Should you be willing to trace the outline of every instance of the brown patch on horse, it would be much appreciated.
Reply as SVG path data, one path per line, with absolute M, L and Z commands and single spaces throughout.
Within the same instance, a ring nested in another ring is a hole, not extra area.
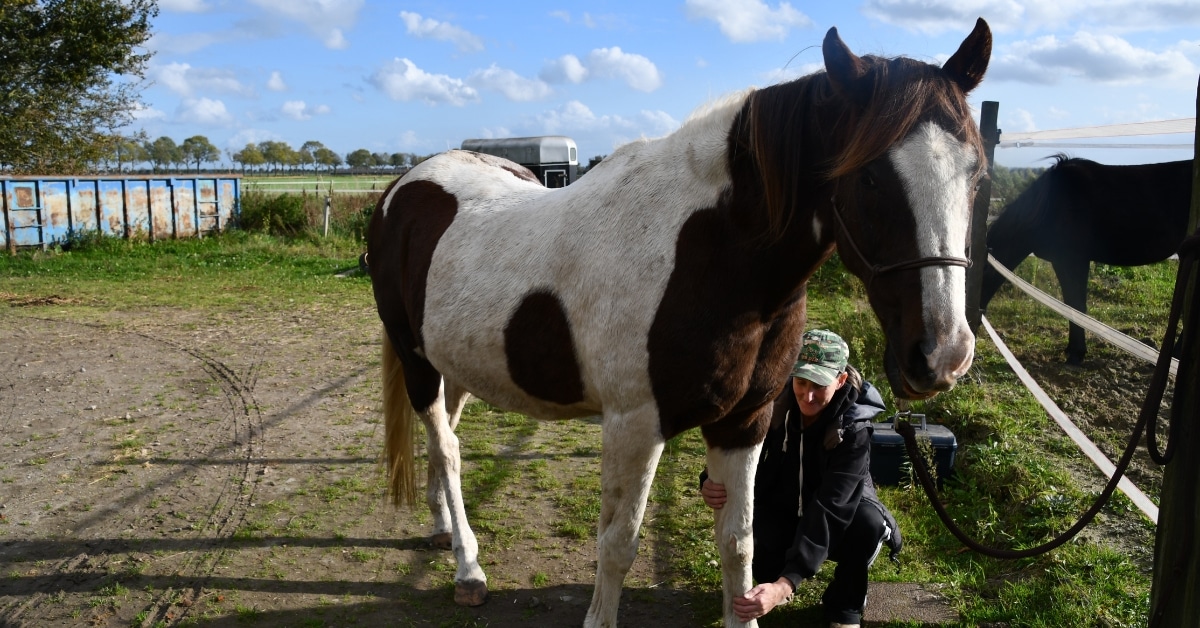
M 584 401 L 584 391 L 581 373 L 568 318 L 560 299 L 553 292 L 539 291 L 526 295 L 504 328 L 505 351 L 509 372 L 514 382 L 527 394 L 551 402 L 568 405 Z
M 405 368 L 410 398 L 414 408 L 425 409 L 436 399 L 441 377 L 417 352 L 423 343 L 421 335 L 426 294 L 426 283 L 433 253 L 441 237 L 452 222 L 457 212 L 457 199 L 436 183 L 420 180 L 400 183 L 386 208 L 383 204 L 388 197 L 384 194 L 372 216 L 368 234 L 368 251 L 373 288 L 378 311 L 391 341 Z M 392 278 L 386 282 L 380 281 L 382 277 Z

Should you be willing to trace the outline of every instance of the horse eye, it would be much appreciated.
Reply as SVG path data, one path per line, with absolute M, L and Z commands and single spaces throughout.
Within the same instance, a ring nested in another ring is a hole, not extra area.
M 870 173 L 864 170 L 861 175 L 861 181 L 864 186 L 870 189 L 874 189 L 877 187 L 874 179 Z

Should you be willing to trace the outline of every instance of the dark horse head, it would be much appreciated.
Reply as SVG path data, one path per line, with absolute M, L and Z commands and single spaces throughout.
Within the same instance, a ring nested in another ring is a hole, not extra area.
M 825 75 L 756 92 L 748 117 L 752 149 L 759 164 L 774 164 L 784 172 L 815 173 L 789 177 L 763 177 L 764 195 L 777 221 L 776 233 L 794 233 L 807 229 L 819 247 L 836 245 L 845 266 L 865 282 L 868 297 L 887 338 L 886 368 L 893 391 L 899 398 L 922 399 L 949 389 L 970 368 L 975 340 L 965 316 L 966 274 L 971 209 L 977 184 L 987 165 L 982 143 L 965 96 L 981 82 L 990 58 L 991 36 L 987 23 L 979 19 L 974 30 L 941 68 L 911 59 L 854 55 L 832 28 L 824 41 Z M 786 117 L 802 130 L 800 141 L 787 144 L 764 136 Z M 795 101 L 809 101 L 817 106 L 796 108 Z M 826 158 L 822 164 L 811 164 L 814 155 Z M 795 89 L 809 92 L 797 99 Z

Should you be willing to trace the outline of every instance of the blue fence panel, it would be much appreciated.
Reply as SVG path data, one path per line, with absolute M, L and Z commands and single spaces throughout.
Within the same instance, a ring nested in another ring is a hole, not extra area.
M 237 218 L 240 198 L 240 175 L 198 176 L 191 177 L 167 176 L 91 177 L 0 177 L 0 247 L 8 248 L 38 246 L 43 248 L 66 239 L 73 233 L 97 232 L 116 237 L 156 239 L 202 236 L 222 231 L 234 224 Z

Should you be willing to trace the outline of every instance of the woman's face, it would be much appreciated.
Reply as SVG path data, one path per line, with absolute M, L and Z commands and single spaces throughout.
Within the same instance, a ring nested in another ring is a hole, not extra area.
M 792 377 L 792 386 L 802 414 L 806 417 L 815 418 L 822 412 L 832 399 L 836 391 L 843 386 L 847 378 L 847 373 L 841 373 L 835 381 L 827 386 L 820 386 L 809 380 L 798 377 Z

